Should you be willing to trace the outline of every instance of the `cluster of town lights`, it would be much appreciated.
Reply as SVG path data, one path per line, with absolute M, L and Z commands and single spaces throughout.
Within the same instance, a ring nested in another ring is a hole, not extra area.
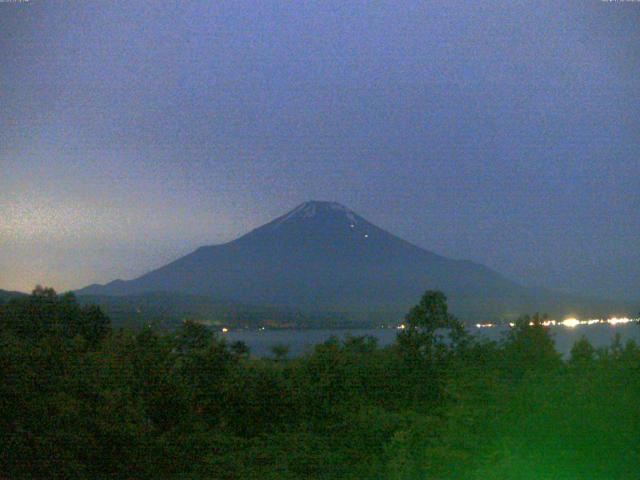
M 603 324 L 615 325 L 624 324 L 635 322 L 640 322 L 640 318 L 634 319 L 626 317 L 613 317 L 606 319 L 594 319 L 580 320 L 574 317 L 568 318 L 561 321 L 551 320 L 550 318 L 539 323 L 544 326 L 561 326 L 569 328 L 573 328 L 584 325 Z M 485 328 L 490 328 L 498 326 L 492 323 L 479 323 L 475 325 L 478 329 Z M 515 323 L 512 322 L 508 324 L 511 327 L 515 327 Z M 533 326 L 535 322 L 531 321 L 529 325 Z
M 574 317 L 570 317 L 560 321 L 549 319 L 541 321 L 540 324 L 544 326 L 561 326 L 569 328 L 573 328 L 584 325 L 602 324 L 617 325 L 631 323 L 640 323 L 640 318 L 617 317 L 613 317 L 606 319 L 594 319 L 580 320 Z M 501 324 L 491 323 L 478 323 L 474 326 L 479 329 L 490 328 L 501 326 Z M 399 330 L 407 329 L 405 324 L 401 324 L 396 327 Z M 516 326 L 516 323 L 511 322 L 507 325 L 512 328 Z M 536 322 L 530 321 L 528 325 L 533 326 Z

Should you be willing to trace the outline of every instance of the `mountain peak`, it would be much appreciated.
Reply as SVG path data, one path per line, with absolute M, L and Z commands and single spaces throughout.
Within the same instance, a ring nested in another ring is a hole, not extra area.
M 311 200 L 303 203 L 294 209 L 294 211 L 300 210 L 309 211 L 313 210 L 320 211 L 329 211 L 348 212 L 352 212 L 347 207 L 337 202 L 325 201 Z
M 344 205 L 336 202 L 311 200 L 313 201 L 307 201 L 299 205 L 288 213 L 276 220 L 273 226 L 276 227 L 293 220 L 308 219 L 321 216 L 326 217 L 327 215 L 344 218 L 354 225 L 358 222 L 355 213 Z

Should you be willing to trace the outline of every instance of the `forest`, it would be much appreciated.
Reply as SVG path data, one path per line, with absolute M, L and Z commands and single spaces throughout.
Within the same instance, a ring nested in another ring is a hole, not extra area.
M 228 343 L 203 325 L 187 321 L 174 330 L 114 328 L 99 307 L 79 304 L 73 294 L 58 295 L 53 289 L 37 287 L 31 295 L 2 302 L 0 312 L 0 479 L 369 479 L 632 479 L 640 469 L 640 348 L 632 341 L 623 343 L 618 336 L 608 348 L 596 349 L 584 339 L 577 342 L 566 359 L 555 350 L 552 336 L 539 315 L 522 317 L 500 342 L 474 339 L 448 310 L 444 294 L 428 290 L 406 316 L 406 326 L 393 345 L 381 349 L 371 337 L 333 338 L 297 358 L 254 358 L 244 343 Z

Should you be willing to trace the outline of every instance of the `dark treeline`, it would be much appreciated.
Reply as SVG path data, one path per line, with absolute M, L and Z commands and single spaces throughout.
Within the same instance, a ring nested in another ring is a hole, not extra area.
M 37 288 L 30 297 L 13 299 L 0 307 L 0 478 L 149 479 L 416 479 L 631 479 L 640 471 L 640 350 L 632 341 L 623 345 L 618 338 L 609 348 L 596 350 L 584 339 L 575 344 L 569 359 L 562 360 L 539 316 L 522 318 L 501 342 L 481 342 L 469 336 L 461 324 L 448 312 L 444 295 L 428 291 L 406 317 L 407 328 L 392 346 L 380 349 L 373 338 L 331 339 L 301 358 L 252 359 L 244 343 L 227 344 L 202 325 L 187 322 L 174 332 L 114 330 L 100 308 L 79 305 L 73 295 L 57 296 L 53 290 Z

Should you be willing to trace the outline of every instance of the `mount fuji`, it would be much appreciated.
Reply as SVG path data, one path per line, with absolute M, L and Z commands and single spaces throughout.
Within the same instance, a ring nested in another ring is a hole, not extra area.
M 453 312 L 465 320 L 510 319 L 520 314 L 540 310 L 555 314 L 567 314 L 586 307 L 584 300 L 545 290 L 522 286 L 487 267 L 470 261 L 449 259 L 416 246 L 372 224 L 343 205 L 332 202 L 309 201 L 302 204 L 288 213 L 228 243 L 202 247 L 173 262 L 130 281 L 117 280 L 105 285 L 92 285 L 75 292 L 80 295 L 121 296 L 163 293 L 204 296 L 216 301 L 256 305 L 280 306 L 311 312 L 337 312 L 362 318 L 401 317 L 426 289 L 437 289 L 446 293 Z

